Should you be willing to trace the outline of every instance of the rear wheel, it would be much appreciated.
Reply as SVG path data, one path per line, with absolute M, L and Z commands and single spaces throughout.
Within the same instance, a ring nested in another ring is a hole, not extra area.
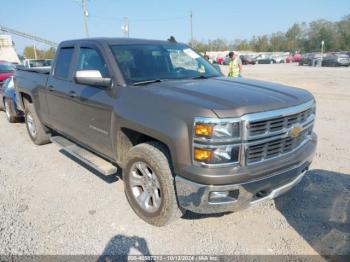
M 4 107 L 7 119 L 10 123 L 12 123 L 16 122 L 16 115 L 14 111 L 14 106 L 11 100 L 10 100 L 6 98 L 4 100 Z
M 42 124 L 38 117 L 33 104 L 26 100 L 24 101 L 25 107 L 25 122 L 29 136 L 34 143 L 38 145 L 42 145 L 46 144 L 50 142 L 50 133 L 48 129 Z
M 132 208 L 137 215 L 149 224 L 157 226 L 164 226 L 182 215 L 182 213 L 178 206 L 176 196 L 174 184 L 174 180 L 169 162 L 169 156 L 166 148 L 161 144 L 157 142 L 150 142 L 137 145 L 130 150 L 127 157 L 125 167 L 123 174 L 123 178 L 125 185 L 125 194 Z

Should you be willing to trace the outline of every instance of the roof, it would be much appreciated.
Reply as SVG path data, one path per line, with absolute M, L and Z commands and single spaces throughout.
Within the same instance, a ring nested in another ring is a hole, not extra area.
M 88 41 L 102 43 L 106 43 L 109 45 L 113 45 L 134 44 L 169 44 L 173 43 L 165 40 L 153 40 L 147 39 L 127 38 L 113 38 L 103 37 L 99 37 L 97 38 L 87 38 L 81 39 L 69 40 L 61 42 L 61 45 L 77 44 L 75 43 L 79 42 Z

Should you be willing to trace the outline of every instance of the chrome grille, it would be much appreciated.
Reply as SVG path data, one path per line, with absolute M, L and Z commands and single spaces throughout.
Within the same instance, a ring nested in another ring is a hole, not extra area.
M 295 151 L 311 138 L 315 116 L 315 104 L 313 100 L 306 103 L 292 107 L 271 111 L 249 114 L 242 117 L 243 133 L 243 139 L 244 141 L 242 145 L 243 149 L 241 154 L 241 165 L 247 165 L 254 164 L 269 160 Z
M 302 145 L 302 144 L 312 132 L 313 125 L 303 130 L 298 136 L 294 138 L 289 136 L 285 137 L 281 137 L 264 142 L 259 143 L 259 142 L 252 144 L 247 147 L 246 154 L 246 158 L 247 164 L 258 162 L 280 156 L 287 153 L 292 151 Z
M 301 124 L 307 121 L 309 118 L 313 113 L 313 110 L 314 109 L 310 108 L 306 110 L 298 113 L 286 116 L 273 118 L 272 119 L 257 121 L 253 121 L 249 123 L 248 134 L 249 137 L 259 136 L 262 135 L 269 134 L 284 130 L 284 129 L 289 128 L 295 124 L 299 123 Z

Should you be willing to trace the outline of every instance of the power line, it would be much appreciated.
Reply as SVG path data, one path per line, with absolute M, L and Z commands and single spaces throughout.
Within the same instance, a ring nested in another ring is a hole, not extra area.
M 32 35 L 32 34 L 27 33 L 16 30 L 5 26 L 0 25 L 0 31 L 6 32 L 23 37 L 29 39 L 33 40 L 37 42 L 40 42 L 53 47 L 57 47 L 58 45 L 57 43 L 40 37 Z
M 183 20 L 187 19 L 187 16 L 180 16 L 178 17 L 157 18 L 140 18 L 132 19 L 134 18 L 129 18 L 130 22 L 151 22 L 164 21 L 179 20 Z M 110 17 L 102 16 L 90 15 L 90 18 L 104 20 L 124 20 L 125 17 Z

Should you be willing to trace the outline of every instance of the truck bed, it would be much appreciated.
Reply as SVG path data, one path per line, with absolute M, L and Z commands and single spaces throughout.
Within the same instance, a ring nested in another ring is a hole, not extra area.
M 35 95 L 37 90 L 41 88 L 45 88 L 49 77 L 49 75 L 51 68 L 33 68 L 17 67 L 15 72 L 15 76 L 14 78 L 16 90 L 17 94 L 21 93 L 32 94 L 30 95 Z M 19 101 L 17 98 L 17 103 L 20 109 L 23 109 L 22 101 Z M 21 96 L 17 96 L 18 99 Z

